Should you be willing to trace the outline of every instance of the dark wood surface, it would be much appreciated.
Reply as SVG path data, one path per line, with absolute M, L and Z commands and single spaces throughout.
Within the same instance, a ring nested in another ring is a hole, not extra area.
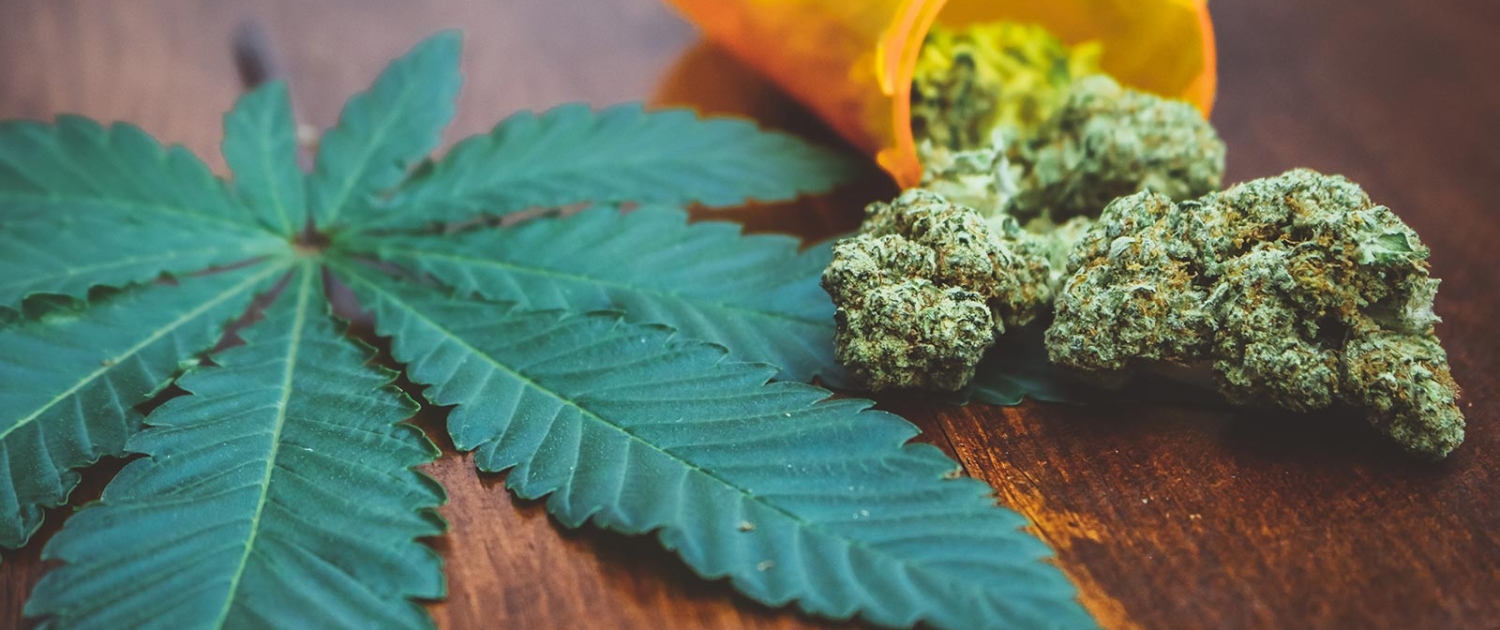
M 1220 41 L 1221 92 L 1214 119 L 1230 147 L 1230 179 L 1237 181 L 1306 166 L 1349 175 L 1409 222 L 1432 248 L 1435 274 L 1444 279 L 1436 308 L 1470 425 L 1467 443 L 1438 466 L 1409 461 L 1350 416 L 1212 412 L 1157 407 L 1079 408 L 1051 406 L 941 408 L 892 398 L 881 403 L 909 418 L 1036 524 L 1082 592 L 1085 603 L 1109 628 L 1500 628 L 1500 410 L 1500 343 L 1491 321 L 1500 310 L 1500 37 L 1500 4 L 1489 0 L 1213 0 Z M 483 131 L 506 113 L 575 99 L 600 104 L 639 99 L 745 114 L 825 140 L 831 136 L 799 107 L 713 49 L 699 46 L 691 28 L 655 0 L 450 0 L 423 4 L 378 0 L 181 1 L 5 0 L 0 2 L 0 118 L 48 118 L 62 112 L 133 121 L 166 141 L 184 144 L 220 170 L 220 119 L 241 89 L 230 54 L 231 33 L 247 19 L 263 23 L 304 123 L 331 126 L 345 97 L 365 86 L 388 60 L 431 31 L 455 25 L 466 29 L 465 89 L 449 139 Z M 477 476 L 467 458 L 450 453 L 431 470 L 449 488 L 452 531 L 435 543 L 447 559 L 450 597 L 429 609 L 444 628 L 792 628 L 830 625 L 746 602 L 722 584 L 701 582 L 655 543 L 592 530 L 562 532 L 537 504 L 516 501 L 504 491 L 501 478 Z M 823 238 L 856 225 L 862 201 L 891 193 L 889 184 L 873 180 L 831 198 L 731 212 L 753 229 Z M 0 568 L 0 627 L 22 626 L 21 604 L 44 570 L 38 550 L 66 514 L 58 509 L 29 549 L 5 553 Z M 90 471 L 77 501 L 95 497 L 115 465 Z

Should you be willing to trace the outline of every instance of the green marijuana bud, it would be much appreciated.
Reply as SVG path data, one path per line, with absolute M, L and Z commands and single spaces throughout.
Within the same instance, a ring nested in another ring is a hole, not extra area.
M 1004 214 L 1011 199 L 1019 193 L 1016 169 L 1011 168 L 1004 152 L 1005 140 L 1001 134 L 996 133 L 990 145 L 974 149 L 955 151 L 939 148 L 928 150 L 923 157 L 924 171 L 919 187 L 939 194 L 952 202 L 973 208 L 986 218 Z
M 1024 227 L 1038 236 L 1052 254 L 1055 289 L 1063 278 L 1069 252 L 1104 205 L 1118 196 L 1149 190 L 1177 198 L 1193 198 L 1217 189 L 1223 176 L 1226 149 L 1213 127 L 1190 105 L 1122 88 L 1106 75 L 1097 75 L 1077 81 L 1063 106 L 1031 138 L 1007 143 L 1002 132 L 996 131 L 989 146 L 959 151 L 937 148 L 927 151 L 922 188 L 938 193 L 956 203 L 974 208 L 986 217 L 1008 215 L 1025 222 Z
M 982 354 L 1007 327 L 1025 324 L 1046 308 L 1065 278 L 1068 254 L 1109 200 L 1146 189 L 1178 198 L 1192 198 L 1219 188 L 1226 152 L 1213 127 L 1190 105 L 1126 89 L 1098 72 L 1098 45 L 1070 49 L 1038 27 L 996 23 L 957 32 L 938 30 L 925 42 L 913 87 L 913 128 L 920 141 L 924 172 L 919 192 L 910 191 L 892 203 L 870 205 L 862 233 L 837 245 L 823 284 L 838 305 L 838 358 L 872 389 L 919 387 L 954 391 L 966 384 Z
M 914 72 L 911 101 L 913 129 L 917 142 L 953 151 L 982 147 L 994 129 L 1001 128 L 1025 132 L 1038 126 L 1061 103 L 1069 85 L 1077 78 L 1098 72 L 1102 47 L 1096 42 L 1087 42 L 1071 48 L 1041 26 L 1002 22 L 975 25 L 962 30 L 951 30 L 936 24 L 924 40 Z
M 1210 123 L 1191 105 L 1124 88 L 1105 75 L 1098 75 L 1079 80 L 1068 94 L 1066 102 L 1031 135 L 1010 141 L 1002 130 L 994 133 L 988 146 L 957 151 L 930 147 L 925 151 L 922 186 L 987 215 L 1008 214 L 1026 223 L 1027 228 L 1043 232 L 1075 216 L 1094 217 L 1116 197 L 1149 190 L 1177 199 L 1192 199 L 1220 188 L 1227 150 Z
M 1056 298 L 1056 320 L 1045 337 L 1053 361 L 1100 374 L 1119 373 L 1143 362 L 1210 363 L 1219 378 L 1222 393 L 1239 405 L 1265 403 L 1303 412 L 1345 403 L 1365 410 L 1369 422 L 1411 452 L 1430 458 L 1443 458 L 1463 440 L 1464 420 L 1456 402 L 1459 392 L 1435 334 L 1432 306 L 1439 280 L 1429 277 L 1428 248 L 1388 207 L 1375 205 L 1360 187 L 1344 178 L 1298 169 L 1279 176 L 1253 181 L 1192 201 L 1175 203 L 1164 194 L 1144 192 L 1113 201 L 1076 247 L 1069 262 L 1070 277 Z
M 1003 214 L 988 221 L 974 210 L 929 191 L 913 188 L 890 203 L 870 204 L 861 232 L 834 245 L 833 260 L 823 275 L 823 285 L 837 307 L 837 358 L 872 390 L 898 388 L 959 389 L 971 378 L 982 355 L 1008 327 L 1025 325 L 1050 303 L 1052 270 L 1046 245 Z
M 1121 87 L 1108 76 L 1096 75 L 1077 81 L 1069 92 L 1065 103 L 1032 134 L 1005 148 L 1016 192 L 1008 199 L 1005 211 L 1023 222 L 1041 216 L 1056 224 L 1074 216 L 1097 216 L 1108 202 L 1122 196 L 1148 190 L 1176 199 L 1191 199 L 1220 189 L 1227 151 L 1212 125 L 1192 105 Z

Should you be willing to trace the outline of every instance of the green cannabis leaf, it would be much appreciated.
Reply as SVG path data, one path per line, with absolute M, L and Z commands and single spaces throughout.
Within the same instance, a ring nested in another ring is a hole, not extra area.
M 724 119 L 703 120 L 687 110 L 645 111 L 637 104 L 619 105 L 597 113 L 581 104 L 560 106 L 540 115 L 524 113 L 509 117 L 488 135 L 467 138 L 396 195 L 385 215 L 373 221 L 371 228 L 414 227 L 433 222 L 454 222 L 480 215 L 502 215 L 534 207 L 557 207 L 582 202 L 601 204 L 625 201 L 677 204 L 695 201 L 710 206 L 733 206 L 750 199 L 773 201 L 791 199 L 801 192 L 827 190 L 856 173 L 851 161 L 786 135 L 763 132 L 747 121 Z
M 725 578 L 754 601 L 895 627 L 926 623 L 942 628 L 1092 627 L 1043 543 L 1020 530 L 1024 517 L 994 505 L 991 491 L 931 446 L 907 444 L 917 431 L 903 420 L 798 381 L 843 378 L 832 358 L 832 306 L 817 284 L 828 246 L 801 250 L 787 237 L 742 235 L 736 225 L 688 222 L 678 203 L 720 205 L 828 190 L 854 171 L 845 158 L 748 123 L 622 106 L 597 113 L 579 105 L 518 116 L 426 163 L 451 115 L 459 83 L 457 34 L 442 34 L 419 45 L 352 100 L 321 143 L 313 173 L 300 172 L 288 90 L 275 82 L 244 96 L 225 119 L 224 156 L 236 177 L 224 183 L 181 148 L 165 149 L 133 126 L 104 127 L 78 118 L 0 125 L 0 365 L 0 547 L 23 546 L 48 508 L 65 503 L 81 468 L 104 456 L 137 456 L 46 545 L 43 556 L 61 562 L 34 590 L 25 611 L 47 627 L 427 627 L 420 601 L 445 594 L 440 560 L 420 539 L 442 534 L 442 488 L 414 470 L 439 454 L 421 432 L 403 423 L 417 408 L 331 314 L 325 294 L 351 289 L 428 405 L 453 406 L 447 428 L 456 445 L 526 498 L 543 498 L 559 522 L 653 535 L 705 578 Z M 476 218 L 582 204 L 596 206 L 495 228 Z M 236 318 L 240 343 L 219 339 Z
M 403 395 L 384 387 L 394 376 L 364 366 L 371 353 L 342 336 L 326 313 L 313 266 L 302 262 L 285 293 L 247 335 L 247 345 L 214 355 L 218 366 L 192 369 L 176 383 L 190 394 L 170 400 L 147 418 L 148 428 L 129 439 L 128 450 L 147 455 L 122 469 L 97 505 L 79 512 L 46 547 L 46 557 L 68 562 L 39 583 L 26 611 L 63 628 L 108 623 L 122 627 L 221 627 L 250 623 L 264 627 L 415 627 L 427 623 L 424 611 L 411 598 L 441 598 L 444 589 L 438 556 L 413 538 L 440 534 L 445 527 L 434 511 L 445 495 L 435 483 L 409 468 L 432 461 L 439 453 L 416 428 L 396 425 L 417 410 Z
M 59 307 L 36 319 L 20 321 L 0 333 L 0 442 L 7 464 L 0 467 L 0 547 L 19 548 L 41 523 L 43 507 L 61 505 L 78 480 L 76 469 L 97 461 L 101 456 L 122 454 L 126 440 L 138 427 L 141 419 L 131 407 L 170 382 L 180 363 L 191 360 L 195 351 L 210 347 L 219 338 L 225 324 L 247 308 L 256 292 L 272 284 L 276 268 L 268 266 L 184 279 L 177 286 L 157 285 L 98 297 L 90 306 Z
M 618 306 L 631 321 L 666 324 L 692 337 L 734 349 L 740 359 L 763 362 L 782 368 L 781 378 L 803 382 L 818 376 L 834 387 L 848 384 L 843 369 L 833 357 L 833 306 L 817 282 L 831 255 L 827 242 L 799 254 L 795 238 L 773 235 L 741 236 L 738 225 L 716 222 L 689 224 L 684 210 L 650 205 L 625 214 L 608 207 L 590 209 L 572 216 L 540 218 L 505 230 L 478 230 L 452 234 L 350 238 L 347 247 L 422 273 L 460 291 L 540 309 L 564 309 L 582 312 Z
M 830 401 L 828 390 L 789 382 L 766 384 L 774 369 L 725 360 L 723 351 L 701 343 L 676 341 L 671 329 L 622 324 L 615 316 L 566 316 L 453 299 L 447 294 L 341 265 L 337 270 L 375 314 L 379 334 L 393 337 L 393 353 L 434 404 L 457 406 L 450 417 L 450 433 L 459 449 L 475 451 L 475 463 L 484 471 L 512 470 L 506 482 L 522 498 L 550 497 L 546 506 L 563 524 L 576 527 L 589 520 L 633 535 L 655 532 L 663 545 L 678 552 L 701 576 L 728 577 L 740 592 L 771 605 L 795 602 L 807 612 L 838 618 L 859 614 L 878 624 L 903 627 L 923 620 L 945 628 L 1087 626 L 1089 618 L 1069 598 L 1072 588 L 1058 571 L 1037 561 L 1049 553 L 1041 541 L 1017 533 L 1025 519 L 993 506 L 989 488 L 972 479 L 944 479 L 958 467 L 933 446 L 906 443 L 917 429 L 856 399 Z
M 454 115 L 454 104 L 461 82 L 458 65 L 460 42 L 457 33 L 444 33 L 421 43 L 405 56 L 393 62 L 377 79 L 370 90 L 351 99 L 341 113 L 338 125 L 322 137 L 314 171 L 307 185 L 312 219 L 327 230 L 346 224 L 345 212 L 356 215 L 356 220 L 367 220 L 379 203 L 377 196 L 405 180 L 409 166 L 426 156 L 440 142 L 442 130 Z
M 82 298 L 95 285 L 117 286 L 151 280 L 164 272 L 181 273 L 285 250 L 285 241 L 259 229 L 255 220 L 236 205 L 224 187 L 195 156 L 180 148 L 165 149 L 137 127 L 119 123 L 108 129 L 86 119 L 64 115 L 52 126 L 26 121 L 0 122 L 0 222 L 0 306 L 17 309 L 26 296 L 42 292 Z
M 224 120 L 225 131 L 222 152 L 235 177 L 235 190 L 245 207 L 250 210 L 262 226 L 276 233 L 289 236 L 298 233 L 307 221 L 303 213 L 306 196 L 302 174 L 295 160 L 297 150 L 295 125 L 285 83 L 275 82 L 242 97 Z

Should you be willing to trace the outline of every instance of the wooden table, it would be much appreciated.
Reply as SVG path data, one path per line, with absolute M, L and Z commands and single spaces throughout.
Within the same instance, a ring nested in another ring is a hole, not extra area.
M 1214 0 L 1221 45 L 1221 91 L 1214 119 L 1230 148 L 1230 179 L 1238 182 L 1302 165 L 1349 175 L 1409 222 L 1432 248 L 1435 274 L 1444 279 L 1436 308 L 1470 424 L 1468 441 L 1445 463 L 1430 466 L 1404 458 L 1351 416 L 1208 412 L 1167 408 L 937 407 L 896 399 L 881 402 L 910 419 L 1038 525 L 1098 618 L 1109 628 L 1500 628 L 1500 411 L 1500 360 L 1494 319 L 1500 308 L 1500 85 L 1500 4 L 1490 0 L 1323 0 Z M 223 171 L 218 152 L 222 115 L 242 89 L 230 55 L 231 32 L 247 19 L 264 24 L 303 121 L 321 128 L 333 124 L 342 102 L 420 37 L 441 28 L 460 25 L 467 33 L 464 67 L 467 83 L 449 140 L 483 131 L 506 113 L 573 100 L 602 104 L 638 99 L 743 113 L 826 140 L 832 136 L 793 103 L 712 48 L 697 46 L 694 31 L 656 0 L 449 0 L 424 4 L 366 0 L 271 0 L 247 2 L 5 0 L 0 5 L 0 118 L 47 118 L 64 111 L 135 122 L 166 141 L 182 143 Z M 536 503 L 519 502 L 452 452 L 432 469 L 453 495 L 444 512 L 454 527 L 437 545 L 447 560 L 450 597 L 429 609 L 444 628 L 793 628 L 828 624 L 749 603 L 722 584 L 703 583 L 653 543 L 593 530 L 562 532 Z M 854 227 L 863 201 L 891 194 L 890 184 L 874 181 L 827 199 L 731 212 L 752 227 L 822 238 Z M 62 519 L 60 509 L 28 550 L 6 554 L 0 568 L 0 627 L 21 625 L 21 602 L 44 569 L 38 550 Z M 78 502 L 91 499 L 118 464 L 89 473 Z

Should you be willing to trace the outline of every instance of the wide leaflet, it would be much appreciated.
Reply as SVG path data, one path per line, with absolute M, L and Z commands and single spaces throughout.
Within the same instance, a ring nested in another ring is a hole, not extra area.
M 23 545 L 41 523 L 44 509 L 62 504 L 78 481 L 78 470 L 105 456 L 121 456 L 127 438 L 139 428 L 140 415 L 134 408 L 217 342 L 225 326 L 244 312 L 257 292 L 267 289 L 285 270 L 285 265 L 265 264 L 233 271 L 112 293 L 89 304 L 61 304 L 39 317 L 0 330 L 0 547 L 15 548 Z
M 285 251 L 286 241 L 263 229 L 236 204 L 223 185 L 195 156 L 180 147 L 165 148 L 139 128 L 123 123 L 106 128 L 77 116 L 61 116 L 53 125 L 20 120 L 0 123 L 0 307 L 17 309 L 28 296 L 47 293 L 84 298 L 94 286 L 117 286 L 153 280 L 163 273 L 185 273 Z
M 330 230 L 368 220 L 380 205 L 379 197 L 407 179 L 408 168 L 426 156 L 441 141 L 441 133 L 455 113 L 455 100 L 462 82 L 458 67 L 461 39 L 457 32 L 448 31 L 425 40 L 381 73 L 369 90 L 350 99 L 342 111 L 337 126 L 325 133 L 320 142 L 314 171 L 308 179 L 308 214 L 321 229 Z
M 416 405 L 389 386 L 394 374 L 366 364 L 373 352 L 346 338 L 328 314 L 316 266 L 303 262 L 289 285 L 259 324 L 244 332 L 245 345 L 214 354 L 215 365 L 195 368 L 176 382 L 189 394 L 171 399 L 147 418 L 148 427 L 129 441 L 128 450 L 146 455 L 130 463 L 112 480 L 98 503 L 75 514 L 45 548 L 44 557 L 66 563 L 43 578 L 26 606 L 28 614 L 43 617 L 43 627 L 93 628 L 360 627 L 423 628 L 431 622 L 415 598 L 439 598 L 445 593 L 440 558 L 416 538 L 438 535 L 446 528 L 434 510 L 445 498 L 440 486 L 411 468 L 434 460 L 439 452 L 417 429 L 398 423 L 414 414 Z
M 835 152 L 809 144 L 790 135 L 762 130 L 752 122 L 727 118 L 701 118 L 687 109 L 646 110 L 639 104 L 618 105 L 597 111 L 584 104 L 567 104 L 540 113 L 522 112 L 507 118 L 486 135 L 473 136 L 457 144 L 449 153 L 420 171 L 409 184 L 393 196 L 389 212 L 372 220 L 366 229 L 400 229 L 507 214 L 530 208 L 559 207 L 581 203 L 643 202 L 673 204 L 696 202 L 712 207 L 733 206 L 751 199 L 766 201 L 790 200 L 799 194 L 825 192 L 859 171 L 858 164 Z
M 833 356 L 834 306 L 818 282 L 831 254 L 826 242 L 799 252 L 797 239 L 781 235 L 743 235 L 738 225 L 722 222 L 689 223 L 686 211 L 662 206 L 645 206 L 626 212 L 610 207 L 593 208 L 568 216 L 539 217 L 505 229 L 475 229 L 452 234 L 359 236 L 344 243 L 354 251 L 367 252 L 465 292 L 539 309 L 593 310 L 617 308 L 632 322 L 666 324 L 691 337 L 726 346 L 741 360 L 764 362 L 781 368 L 781 378 L 806 382 L 817 376 L 831 386 L 848 385 L 848 376 Z
M 858 399 L 828 400 L 832 393 L 809 385 L 769 381 L 773 367 L 728 361 L 722 348 L 677 338 L 670 329 L 626 324 L 613 315 L 564 315 L 459 299 L 444 291 L 394 281 L 372 270 L 340 265 L 339 275 L 374 314 L 378 333 L 392 338 L 392 353 L 433 404 L 454 406 L 448 428 L 457 448 L 475 451 L 476 466 L 491 472 L 509 471 L 506 483 L 522 498 L 547 498 L 547 507 L 565 526 L 593 523 L 633 534 L 653 533 L 705 578 L 727 577 L 742 593 L 773 606 L 793 603 L 810 613 L 837 618 L 859 615 L 881 625 L 906 626 L 921 622 L 952 629 L 1093 627 L 1064 574 L 1045 561 L 1047 545 L 1019 529 L 1027 523 L 1019 514 L 995 506 L 988 486 L 956 475 L 958 465 L 930 445 L 905 443 L 918 432 L 913 426 Z

